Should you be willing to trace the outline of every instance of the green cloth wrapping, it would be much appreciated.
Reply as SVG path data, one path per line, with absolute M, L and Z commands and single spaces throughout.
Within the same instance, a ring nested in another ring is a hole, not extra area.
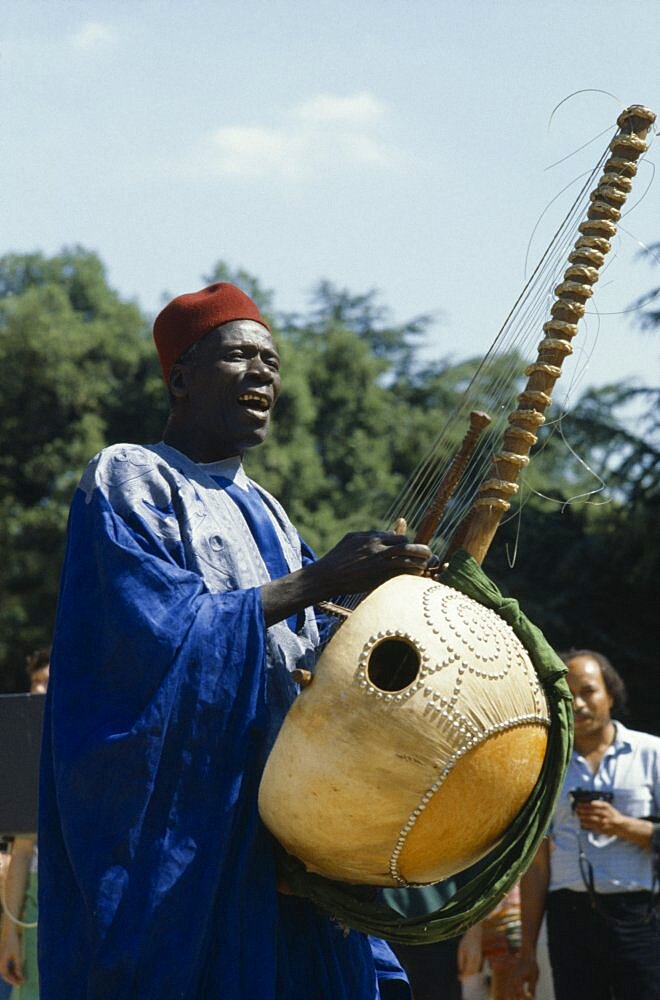
M 498 845 L 474 867 L 474 872 L 452 897 L 431 912 L 418 916 L 405 917 L 385 902 L 381 892 L 373 887 L 333 881 L 308 872 L 300 861 L 282 851 L 282 874 L 295 894 L 308 898 L 343 925 L 401 944 L 428 944 L 458 935 L 487 915 L 514 885 L 529 866 L 548 827 L 572 749 L 572 700 L 565 678 L 566 668 L 547 642 L 540 630 L 525 617 L 514 599 L 504 598 L 473 558 L 463 551 L 455 554 L 442 577 L 442 583 L 459 591 L 500 615 L 512 628 L 527 650 L 547 698 L 551 721 L 547 751 L 539 779 L 529 799 Z M 411 890 L 433 897 L 433 887 Z

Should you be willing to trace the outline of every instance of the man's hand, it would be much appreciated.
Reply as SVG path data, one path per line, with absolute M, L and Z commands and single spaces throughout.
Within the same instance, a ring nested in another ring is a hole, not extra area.
M 395 576 L 407 573 L 423 576 L 433 557 L 428 546 L 408 542 L 405 536 L 387 532 L 355 532 L 347 535 L 321 559 L 293 573 L 261 586 L 262 603 L 266 624 L 270 626 L 305 608 L 344 594 L 356 594 L 368 592 Z
M 578 803 L 574 809 L 582 828 L 588 831 L 609 836 L 616 836 L 646 850 L 651 850 L 653 831 L 653 825 L 652 821 L 629 816 L 620 812 L 611 804 L 603 800 L 595 800 L 588 803 Z
M 387 532 L 355 532 L 348 534 L 329 552 L 316 563 L 317 573 L 324 578 L 324 586 L 328 588 L 327 597 L 343 594 L 368 592 L 396 575 L 407 573 L 423 575 L 433 555 L 428 546 L 408 542 L 405 536 Z
M 608 802 L 601 800 L 576 804 L 575 811 L 582 829 L 612 836 L 618 836 L 623 827 L 625 818 L 621 813 Z
M 527 1000 L 534 997 L 539 975 L 539 969 L 535 954 L 530 952 L 519 955 L 510 972 L 510 994 L 506 1000 Z

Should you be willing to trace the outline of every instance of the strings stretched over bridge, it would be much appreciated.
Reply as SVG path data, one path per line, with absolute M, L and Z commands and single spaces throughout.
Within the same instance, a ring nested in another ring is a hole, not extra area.
M 536 437 L 564 358 L 573 352 L 570 344 L 607 254 L 640 157 L 646 149 L 645 137 L 656 117 L 649 110 L 636 105 L 620 115 L 617 130 L 588 176 L 458 403 L 449 415 L 430 449 L 388 511 L 382 528 L 389 529 L 402 517 L 410 534 L 415 535 L 453 462 L 458 438 L 467 428 L 471 411 L 486 409 L 493 422 L 479 438 L 470 461 L 429 543 L 441 560 L 463 531 L 473 535 L 466 547 L 481 561 L 500 520 L 518 489 L 517 479 Z M 475 508 L 480 505 L 488 524 L 483 539 L 474 538 Z M 524 371 L 530 376 L 524 392 L 519 397 L 522 373 L 519 359 L 533 357 L 538 346 L 537 360 Z M 359 603 L 360 595 L 341 601 L 349 610 Z

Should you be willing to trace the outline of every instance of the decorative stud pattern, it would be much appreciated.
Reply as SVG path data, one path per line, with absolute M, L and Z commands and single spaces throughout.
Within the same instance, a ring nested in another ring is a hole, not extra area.
M 421 796 L 400 829 L 389 860 L 389 875 L 400 885 L 408 885 L 399 869 L 399 860 L 407 839 L 423 811 L 461 758 L 496 734 L 524 724 L 549 725 L 549 715 L 542 688 L 525 650 L 512 629 L 499 615 L 440 583 L 427 586 L 422 596 L 422 617 L 430 636 L 422 641 L 401 630 L 387 630 L 372 636 L 363 648 L 356 676 L 357 683 L 366 693 L 382 703 L 401 703 L 415 695 L 423 700 L 424 718 L 440 727 L 441 741 L 447 749 L 440 754 L 436 778 Z M 408 688 L 396 694 L 379 691 L 369 681 L 367 670 L 371 654 L 378 644 L 388 638 L 398 638 L 408 643 L 419 652 L 421 667 L 416 679 Z M 469 678 L 492 686 L 494 717 L 490 720 L 480 711 L 475 713 L 470 697 L 471 686 L 466 693 L 463 687 Z M 519 690 L 518 707 L 507 713 L 498 702 L 508 703 L 514 676 Z
M 394 629 L 386 629 L 372 635 L 364 645 L 358 660 L 358 666 L 354 676 L 355 682 L 365 693 L 386 704 L 402 704 L 423 686 L 430 658 L 426 649 L 421 643 L 407 632 Z M 368 669 L 371 656 L 378 645 L 388 639 L 398 639 L 405 642 L 417 652 L 420 664 L 417 675 L 410 685 L 400 691 L 390 692 L 382 690 L 374 685 L 368 675 Z
M 422 608 L 424 620 L 446 652 L 443 660 L 437 663 L 435 670 L 454 664 L 459 676 L 467 671 L 485 679 L 503 679 L 510 671 L 515 660 L 519 658 L 524 666 L 526 662 L 524 648 L 511 628 L 499 615 L 442 584 L 437 584 L 425 590 L 422 600 Z
M 471 738 L 465 741 L 464 745 L 450 754 L 448 761 L 438 778 L 422 796 L 417 807 L 412 810 L 400 831 L 389 860 L 389 874 L 400 886 L 414 886 L 418 883 L 410 883 L 403 877 L 399 869 L 400 857 L 408 837 L 423 811 L 461 758 L 473 748 L 486 741 L 489 737 L 520 725 L 536 723 L 549 726 L 547 715 L 531 713 L 517 716 L 505 723 L 496 723 L 481 733 L 479 738 Z

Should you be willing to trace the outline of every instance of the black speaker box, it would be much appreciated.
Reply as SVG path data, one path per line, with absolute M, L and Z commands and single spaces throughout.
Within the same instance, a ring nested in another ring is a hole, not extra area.
M 44 694 L 13 694 L 0 696 L 0 836 L 24 835 L 36 832 L 37 825 L 38 784 L 39 762 L 45 698 Z

